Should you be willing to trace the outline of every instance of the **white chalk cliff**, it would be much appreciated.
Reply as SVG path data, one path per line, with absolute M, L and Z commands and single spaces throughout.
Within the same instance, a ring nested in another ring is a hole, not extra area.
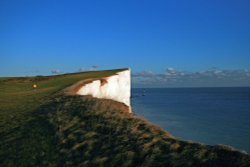
M 129 112 L 131 112 L 130 98 L 131 94 L 131 74 L 129 69 L 116 73 L 118 74 L 96 80 L 93 81 L 82 86 L 76 93 L 76 94 L 81 95 L 90 95 L 97 98 L 111 99 L 119 102 L 123 103 L 129 107 Z

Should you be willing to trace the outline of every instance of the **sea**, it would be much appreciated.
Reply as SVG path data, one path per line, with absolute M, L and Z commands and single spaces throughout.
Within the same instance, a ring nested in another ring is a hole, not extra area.
M 228 88 L 145 88 L 136 88 L 132 89 L 132 106 L 133 110 L 136 114 L 161 127 L 175 137 L 179 139 L 202 143 L 212 145 L 222 144 L 231 146 L 236 149 L 243 150 L 250 153 L 250 87 L 232 87 Z

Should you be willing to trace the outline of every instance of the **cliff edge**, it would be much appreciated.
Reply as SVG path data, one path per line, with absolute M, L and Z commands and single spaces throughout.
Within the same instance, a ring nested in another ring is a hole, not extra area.
M 161 167 L 202 167 L 250 167 L 250 158 L 249 154 L 235 150 L 229 147 L 223 146 L 213 146 L 180 140 L 173 137 L 161 128 L 137 116 L 133 113 L 127 112 L 130 105 L 130 71 L 127 69 L 117 69 L 115 70 L 97 71 L 77 73 L 52 76 L 46 76 L 10 78 L 0 78 L 0 135 L 0 166 L 35 166 L 79 166 L 136 167 L 150 167 L 154 166 Z M 34 83 L 38 86 L 35 88 L 31 87 Z
M 123 103 L 129 107 L 129 112 L 133 112 L 131 110 L 130 100 L 131 94 L 131 75 L 130 68 L 126 70 L 122 71 L 108 77 L 101 78 L 94 80 L 93 80 L 88 83 L 83 84 L 76 93 L 78 95 L 90 95 L 93 97 L 97 98 L 110 99 L 119 102 Z

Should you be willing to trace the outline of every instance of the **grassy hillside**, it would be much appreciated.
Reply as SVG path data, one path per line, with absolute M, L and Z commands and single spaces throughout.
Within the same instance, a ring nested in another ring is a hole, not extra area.
M 250 166 L 250 156 L 223 146 L 209 146 L 177 140 L 172 137 L 165 131 L 132 114 L 126 113 L 126 107 L 122 104 L 111 100 L 97 99 L 89 97 L 72 96 L 64 94 L 63 89 L 83 79 L 98 78 L 111 75 L 120 70 L 112 70 L 110 71 L 93 72 L 47 77 L 19 78 L 5 78 L 0 80 L 0 166 L 236 166 Z M 34 83 L 38 85 L 38 89 L 31 88 Z
M 56 93 L 61 91 L 65 88 L 81 80 L 92 78 L 97 78 L 111 75 L 123 70 L 124 69 L 119 70 L 99 71 L 78 73 L 54 76 L 42 77 L 44 76 L 30 77 L 6 78 L 0 78 L 0 166 L 15 166 L 14 163 L 24 166 L 31 164 L 36 160 L 41 159 L 40 154 L 47 157 L 41 158 L 53 163 L 53 157 L 56 155 L 53 142 L 56 142 L 54 138 L 54 132 L 51 127 L 46 118 L 44 119 L 37 113 L 37 109 L 43 104 L 44 104 L 54 97 Z M 37 84 L 38 88 L 34 89 L 32 84 Z

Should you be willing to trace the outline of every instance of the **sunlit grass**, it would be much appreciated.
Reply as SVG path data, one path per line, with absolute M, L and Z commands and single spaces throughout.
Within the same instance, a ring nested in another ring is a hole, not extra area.
M 38 163 L 43 161 L 43 165 L 56 163 L 57 156 L 55 146 L 56 138 L 54 129 L 50 125 L 45 115 L 41 115 L 39 108 L 41 105 L 47 103 L 56 93 L 61 91 L 65 88 L 81 80 L 92 78 L 97 78 L 111 75 L 122 70 L 110 70 L 108 71 L 99 71 L 87 72 L 63 75 L 44 77 L 40 76 L 34 77 L 0 78 L 0 166 L 17 166 L 13 164 L 35 165 L 34 163 Z M 35 83 L 38 88 L 32 88 Z
M 178 140 L 174 138 L 164 130 L 150 123 L 145 120 L 127 112 L 126 108 L 123 104 L 111 100 L 97 99 L 89 97 L 71 96 L 63 93 L 63 89 L 81 80 L 97 78 L 108 76 L 114 74 L 121 70 L 106 71 L 82 73 L 47 77 L 13 78 L 4 78 L 0 79 L 0 166 L 90 166 L 105 166 L 112 167 L 142 166 L 146 167 L 157 166 L 157 167 L 164 166 L 176 167 L 187 166 L 230 166 L 245 167 L 250 166 L 250 159 L 249 155 L 233 150 L 225 146 L 211 146 Z M 35 90 L 32 85 L 36 83 L 38 87 Z

